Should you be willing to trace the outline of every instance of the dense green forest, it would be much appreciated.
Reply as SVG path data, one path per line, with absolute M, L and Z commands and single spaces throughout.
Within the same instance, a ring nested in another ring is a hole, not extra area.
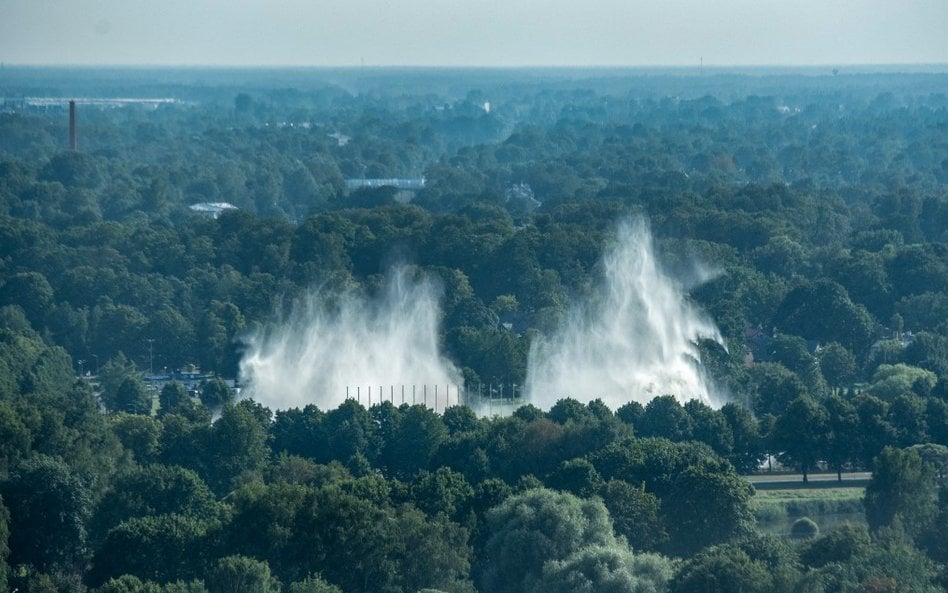
M 0 338 L 0 590 L 37 591 L 268 593 L 627 591 L 939 591 L 948 586 L 948 489 L 941 487 L 948 461 L 948 75 L 930 72 L 902 73 L 368 70 L 336 71 L 73 70 L 5 68 L 0 75 Z M 611 408 L 558 393 L 549 410 L 525 404 L 508 416 L 479 417 L 469 408 L 383 403 L 277 409 L 235 395 L 223 379 L 238 379 L 247 338 L 319 287 L 379 292 L 393 260 L 407 261 L 441 287 L 439 345 L 469 383 L 523 384 L 532 342 L 555 326 L 594 282 L 618 221 L 647 218 L 661 265 L 718 324 L 724 343 L 700 342 L 701 364 L 728 403 L 718 408 L 672 393 Z M 795 540 L 765 535 L 755 528 L 752 487 L 742 478 L 770 459 L 801 472 L 871 470 L 862 523 Z M 153 391 L 145 372 L 196 368 L 209 375 L 195 398 L 177 381 Z M 392 187 L 347 189 L 346 179 L 423 177 L 424 188 L 408 193 Z M 68 98 L 79 98 L 79 151 L 67 151 Z M 204 201 L 236 205 L 213 219 L 188 208 Z M 95 102 L 115 97 L 175 99 L 157 104 Z

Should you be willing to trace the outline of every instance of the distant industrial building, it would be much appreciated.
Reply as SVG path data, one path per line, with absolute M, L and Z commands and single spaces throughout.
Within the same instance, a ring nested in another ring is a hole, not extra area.
M 87 105 L 102 108 L 114 108 L 132 106 L 140 106 L 155 109 L 163 105 L 178 104 L 183 102 L 173 98 L 133 98 L 111 97 L 80 97 L 67 102 L 79 105 Z M 19 102 L 28 107 L 47 108 L 60 108 L 68 101 L 59 97 L 23 97 Z
M 393 187 L 400 190 L 416 191 L 424 188 L 426 181 L 424 177 L 419 178 L 360 178 L 346 179 L 346 187 L 347 191 L 352 191 L 365 188 L 370 188 Z
M 225 202 L 203 202 L 190 205 L 190 210 L 208 217 L 216 219 L 224 212 L 230 210 L 237 210 L 238 208 L 232 204 Z

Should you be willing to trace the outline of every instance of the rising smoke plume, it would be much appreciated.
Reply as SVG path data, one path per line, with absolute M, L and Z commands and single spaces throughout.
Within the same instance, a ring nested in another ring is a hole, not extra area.
M 288 319 L 267 331 L 247 337 L 248 349 L 241 363 L 241 376 L 248 394 L 271 408 L 282 409 L 314 403 L 322 409 L 334 408 L 344 401 L 348 390 L 353 399 L 361 387 L 362 403 L 366 405 L 369 386 L 376 391 L 383 385 L 386 392 L 393 386 L 451 385 L 452 389 L 463 382 L 461 374 L 455 366 L 441 355 L 438 343 L 439 314 L 437 292 L 428 280 L 420 277 L 413 268 L 400 267 L 390 272 L 384 292 L 374 299 L 353 292 L 333 299 L 339 303 L 336 307 L 327 305 L 327 295 L 318 292 L 292 313 Z
M 563 325 L 555 333 L 532 343 L 529 357 L 526 390 L 530 402 L 544 409 L 567 396 L 585 401 L 600 398 L 613 409 L 633 400 L 644 403 L 659 395 L 671 394 L 683 401 L 695 398 L 707 403 L 715 403 L 710 386 L 700 369 L 697 340 L 704 338 L 723 342 L 713 322 L 691 304 L 672 280 L 662 272 L 656 260 L 648 227 L 643 220 L 620 224 L 616 243 L 604 255 L 602 279 L 590 297 L 572 310 Z

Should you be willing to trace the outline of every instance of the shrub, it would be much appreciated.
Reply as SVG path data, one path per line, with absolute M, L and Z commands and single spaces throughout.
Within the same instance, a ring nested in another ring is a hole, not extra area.
M 803 517 L 795 520 L 791 527 L 791 537 L 802 539 L 807 539 L 815 537 L 819 535 L 819 527 L 817 523 L 808 517 Z

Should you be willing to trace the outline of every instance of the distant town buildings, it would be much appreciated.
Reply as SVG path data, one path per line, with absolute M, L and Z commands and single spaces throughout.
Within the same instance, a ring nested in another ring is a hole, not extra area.
M 536 199 L 531 186 L 523 182 L 512 185 L 508 187 L 505 193 L 505 201 L 522 211 L 531 212 L 537 209 L 542 203 Z
M 327 135 L 332 139 L 336 140 L 338 146 L 341 147 L 346 146 L 350 142 L 351 138 L 350 136 L 343 134 L 339 132 L 335 132 Z
M 196 369 L 157 373 L 146 373 L 143 378 L 146 385 L 154 392 L 160 392 L 167 383 L 176 382 L 182 384 L 192 397 L 198 397 L 202 387 L 205 383 L 219 377 L 212 373 L 206 373 Z M 236 379 L 223 379 L 229 388 L 236 391 L 239 395 L 240 387 Z

